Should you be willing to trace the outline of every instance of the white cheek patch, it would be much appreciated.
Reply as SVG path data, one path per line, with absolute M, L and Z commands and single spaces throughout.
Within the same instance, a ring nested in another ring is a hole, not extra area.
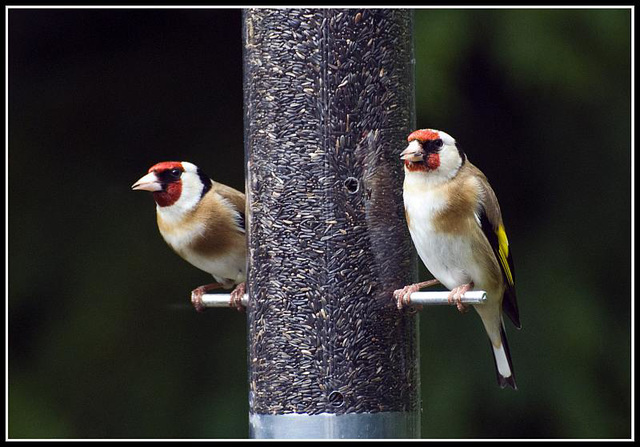
M 197 204 L 201 197 L 202 191 L 204 186 L 198 176 L 189 172 L 185 172 L 181 177 L 182 183 L 182 193 L 179 201 L 185 199 L 184 206 L 191 207 Z
M 458 151 L 456 147 L 451 145 L 445 145 L 440 152 L 440 167 L 439 169 L 446 177 L 450 178 L 454 176 L 459 168 L 461 164 L 461 159 Z
M 162 207 L 158 206 L 157 209 L 167 223 L 174 224 L 182 220 L 185 216 L 185 214 L 195 208 L 200 200 L 203 188 L 200 178 L 197 175 L 186 170 L 181 176 L 182 188 L 180 196 L 176 202 L 169 206 Z

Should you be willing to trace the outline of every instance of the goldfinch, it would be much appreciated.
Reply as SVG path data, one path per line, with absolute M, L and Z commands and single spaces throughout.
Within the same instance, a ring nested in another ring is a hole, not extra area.
M 152 192 L 156 205 L 158 228 L 165 241 L 181 257 L 196 267 L 211 274 L 217 282 L 198 287 L 192 291 L 191 299 L 196 310 L 203 311 L 202 295 L 209 290 L 237 286 L 231 293 L 231 304 L 242 310 L 241 299 L 245 292 L 246 268 L 246 244 L 244 216 L 245 204 L 244 194 L 228 186 L 213 181 L 196 166 L 188 162 L 165 161 L 152 166 L 145 175 L 132 185 L 132 189 Z
M 511 253 L 497 198 L 484 174 L 469 161 L 454 139 L 446 132 L 430 129 L 415 130 L 408 138 L 409 144 L 400 156 L 404 163 L 403 199 L 406 219 L 412 239 L 420 258 L 436 280 L 410 285 L 393 293 L 399 307 L 410 301 L 410 294 L 424 287 L 439 282 L 450 290 L 449 303 L 455 303 L 461 312 L 467 310 L 460 300 L 465 292 L 474 288 L 487 291 L 487 301 L 473 306 L 480 316 L 490 340 L 499 386 L 504 389 L 507 385 L 517 390 L 511 356 L 507 341 L 503 319 L 503 311 L 517 328 L 521 329 L 514 285 L 514 271 Z

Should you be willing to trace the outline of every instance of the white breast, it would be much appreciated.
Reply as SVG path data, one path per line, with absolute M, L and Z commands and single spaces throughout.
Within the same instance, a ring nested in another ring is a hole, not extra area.
M 470 239 L 464 236 L 440 232 L 433 227 L 432 222 L 434 215 L 446 206 L 446 199 L 439 190 L 426 187 L 420 187 L 414 182 L 410 181 L 408 185 L 405 177 L 405 185 L 403 197 L 406 211 L 409 218 L 409 229 L 413 242 L 422 261 L 433 276 L 449 289 L 453 288 L 471 281 L 476 277 L 476 265 L 473 261 L 473 252 Z

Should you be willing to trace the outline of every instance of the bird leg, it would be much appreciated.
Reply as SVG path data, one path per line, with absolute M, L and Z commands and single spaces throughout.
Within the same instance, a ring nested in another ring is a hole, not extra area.
M 242 302 L 246 289 L 245 283 L 244 282 L 237 285 L 233 291 L 231 292 L 230 307 L 235 307 L 240 312 L 244 312 L 245 308 Z
M 441 283 L 436 279 L 432 279 L 434 280 L 430 280 L 409 285 L 405 286 L 404 288 L 395 290 L 393 294 L 398 309 L 402 309 L 403 305 L 411 305 L 411 294 L 418 291 L 423 288 L 433 286 Z
M 468 306 L 462 303 L 462 298 L 464 294 L 468 291 L 473 288 L 474 284 L 475 283 L 472 282 L 453 288 L 448 296 L 448 300 L 449 304 L 454 304 L 454 300 L 459 313 L 466 313 L 468 310 Z
M 206 309 L 202 300 L 203 295 L 210 290 L 218 289 L 223 288 L 223 285 L 219 283 L 210 283 L 212 284 L 203 285 L 198 287 L 192 291 L 191 296 L 191 301 L 196 311 L 200 312 L 204 312 Z

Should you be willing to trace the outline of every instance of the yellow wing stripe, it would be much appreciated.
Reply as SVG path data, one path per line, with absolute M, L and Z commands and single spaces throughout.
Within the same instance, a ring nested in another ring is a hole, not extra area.
M 509 253 L 509 246 L 508 241 L 505 230 L 503 225 L 501 223 L 498 228 L 496 232 L 498 237 L 499 253 L 499 257 L 502 267 L 505 272 L 509 284 L 513 286 L 513 279 L 511 271 L 507 260 Z

